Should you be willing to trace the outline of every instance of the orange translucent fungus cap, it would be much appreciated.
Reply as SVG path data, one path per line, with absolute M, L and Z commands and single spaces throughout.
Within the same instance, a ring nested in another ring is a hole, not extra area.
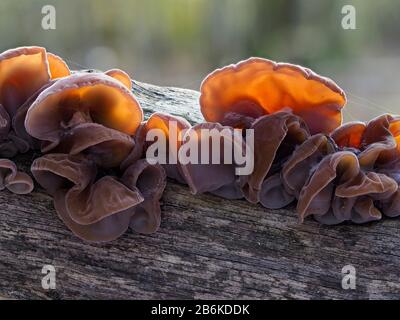
M 331 136 L 336 143 L 340 148 L 352 148 L 359 149 L 362 144 L 363 136 L 367 127 L 366 123 L 360 122 L 351 122 L 343 125 L 332 133 Z
M 398 117 L 395 122 L 394 120 L 390 125 L 389 129 L 393 136 L 396 141 L 397 145 L 397 148 L 400 153 L 400 117 Z
M 57 56 L 47 52 L 43 47 L 21 47 L 6 51 L 0 54 L 0 104 L 4 106 L 10 115 L 13 116 L 18 108 L 30 97 L 52 79 L 69 75 L 70 71 L 62 59 Z
M 20 47 L 22 48 L 11 49 L 0 54 L 0 105 L 3 105 L 10 114 L 14 114 L 19 107 L 34 93 L 41 88 L 44 84 L 48 82 L 50 77 L 48 67 L 45 48 L 33 47 Z
M 67 65 L 60 57 L 56 55 L 51 53 L 47 53 L 47 58 L 49 66 L 51 79 L 55 79 L 64 77 L 70 75 L 70 71 L 68 66 Z
M 60 79 L 51 86 L 42 92 L 31 106 L 26 115 L 25 124 L 28 133 L 37 139 L 49 141 L 56 141 L 59 139 L 58 134 L 62 130 L 62 125 L 80 117 L 89 118 L 89 122 L 99 123 L 106 127 L 114 129 L 130 135 L 134 134 L 143 119 L 143 113 L 139 103 L 130 91 L 118 81 L 113 78 L 102 73 L 77 73 L 68 77 Z
M 111 77 L 112 77 L 122 83 L 127 89 L 132 90 L 132 82 L 130 76 L 125 72 L 119 69 L 113 69 L 106 71 L 105 74 Z
M 183 135 L 187 129 L 191 127 L 190 123 L 185 119 L 181 117 L 168 114 L 160 112 L 157 112 L 152 114 L 149 118 L 146 123 L 146 131 L 153 129 L 157 129 L 162 130 L 168 140 L 170 134 L 169 129 L 170 131 L 170 123 L 173 122 L 176 124 L 177 133 L 176 131 L 176 137 L 178 141 L 182 141 Z
M 400 151 L 400 116 L 384 114 L 367 123 L 359 122 L 350 122 L 343 125 L 330 134 L 331 136 L 336 143 L 340 148 L 348 147 L 358 149 L 364 149 L 373 143 L 382 142 L 384 139 L 389 137 L 395 139 L 398 150 Z
M 260 58 L 251 58 L 237 64 L 218 69 L 206 77 L 201 86 L 200 102 L 202 114 L 207 121 L 224 123 L 224 118 L 230 113 L 234 113 L 255 118 L 280 111 L 290 111 L 303 118 L 308 125 L 312 134 L 319 133 L 329 133 L 339 126 L 342 122 L 341 110 L 346 102 L 345 94 L 332 80 L 318 75 L 309 69 L 300 66 L 284 63 L 280 63 Z

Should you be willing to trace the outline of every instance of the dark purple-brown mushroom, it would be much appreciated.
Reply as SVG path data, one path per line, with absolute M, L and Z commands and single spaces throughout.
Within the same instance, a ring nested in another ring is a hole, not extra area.
M 98 176 L 97 167 L 93 161 L 82 155 L 70 155 L 58 153 L 45 155 L 35 160 L 32 165 L 31 170 L 38 183 L 54 196 L 54 205 L 59 216 L 70 229 L 79 237 L 87 241 L 96 242 L 110 241 L 119 237 L 131 226 L 136 232 L 147 233 L 155 232 L 159 228 L 160 218 L 159 199 L 165 186 L 165 174 L 161 166 L 150 166 L 144 165 L 143 161 L 139 161 L 129 167 L 121 179 L 113 176 Z
M 284 163 L 280 171 L 265 179 L 261 188 L 260 199 L 261 204 L 268 208 L 273 209 L 281 208 L 289 204 L 299 197 L 301 190 L 308 180 L 317 164 L 327 155 L 335 151 L 335 147 L 331 140 L 323 134 L 318 134 L 308 138 L 301 145 L 297 145 L 293 151 Z
M 243 154 L 245 147 L 241 135 L 232 128 L 216 123 L 209 123 L 205 122 L 194 126 L 187 131 L 184 137 L 184 141 L 180 150 L 180 164 L 183 176 L 192 193 L 196 194 L 208 192 L 229 199 L 238 199 L 243 197 L 238 181 L 238 174 L 236 170 L 240 165 L 236 162 L 235 155 L 235 151 Z M 187 161 L 181 158 L 187 154 Z
M 306 184 L 320 162 L 327 156 L 337 151 L 335 143 L 327 136 L 323 134 L 319 134 L 312 136 L 306 140 L 299 146 L 296 149 L 282 167 L 281 178 L 286 192 L 290 195 L 298 199 L 302 189 Z
M 243 196 L 237 182 L 237 177 L 234 163 L 228 164 L 223 164 L 224 147 L 229 147 L 229 143 L 235 146 L 236 141 L 233 141 L 233 137 L 239 135 L 231 127 L 224 127 L 217 123 L 204 123 L 196 125 L 193 127 L 183 118 L 159 112 L 156 112 L 150 116 L 148 120 L 142 124 L 135 137 L 136 144 L 134 149 L 122 165 L 123 168 L 145 155 L 150 148 L 154 143 L 154 135 L 158 140 L 161 136 L 167 145 L 164 151 L 156 150 L 159 152 L 165 152 L 165 162 L 163 166 L 166 171 L 167 176 L 181 183 L 188 184 L 193 194 L 208 192 L 227 198 L 242 198 Z M 211 157 L 218 150 L 212 150 L 212 140 L 223 131 L 224 129 L 228 135 L 220 141 L 219 150 L 220 157 L 218 158 L 219 164 L 212 163 L 206 164 L 201 164 L 201 143 L 205 144 Z M 194 163 L 181 163 L 180 159 L 178 155 L 182 147 L 188 149 L 195 147 L 198 153 Z M 208 130 L 212 136 L 208 136 L 202 135 L 202 130 Z M 146 141 L 146 136 L 154 130 L 150 141 Z M 228 144 L 223 143 L 225 138 L 228 140 Z M 170 152 L 171 147 L 176 152 Z M 209 179 L 212 175 L 213 179 Z
M 241 184 L 244 195 L 249 202 L 256 203 L 260 201 L 266 208 L 282 208 L 290 203 L 295 199 L 286 193 L 280 179 L 280 173 L 282 166 L 288 159 L 297 147 L 305 141 L 309 136 L 308 128 L 302 119 L 290 113 L 284 112 L 279 112 L 274 114 L 263 116 L 256 120 L 249 129 L 254 130 L 254 170 L 250 175 L 241 177 Z
M 15 164 L 11 161 L 7 159 L 0 159 L 0 191 L 6 188 L 10 191 L 17 194 L 25 194 L 29 193 L 33 190 L 34 184 L 30 176 L 23 172 L 19 172 Z
M 332 137 L 341 149 L 353 151 L 357 155 L 362 169 L 368 172 L 375 172 L 379 174 L 384 174 L 397 182 L 398 186 L 397 190 L 391 197 L 387 197 L 376 202 L 381 211 L 387 216 L 394 217 L 400 215 L 400 120 L 399 116 L 384 114 L 366 123 L 358 122 L 349 123 L 339 128 L 332 133 Z
M 315 219 L 325 224 L 337 224 L 346 221 L 351 221 L 357 223 L 364 223 L 381 219 L 382 215 L 375 201 L 387 200 L 397 191 L 398 186 L 396 181 L 384 174 L 379 174 L 372 172 L 365 173 L 361 168 L 357 157 L 353 152 L 345 151 L 339 151 L 326 156 L 317 166 L 310 178 L 302 189 L 299 196 L 297 209 L 301 221 L 309 215 L 313 215 Z
M 283 167 L 281 177 L 287 193 L 295 196 L 298 201 L 298 212 L 301 222 L 307 216 L 311 215 L 317 220 L 325 224 L 336 224 L 346 221 L 351 221 L 357 223 L 363 223 L 380 219 L 382 214 L 392 217 L 400 215 L 400 193 L 399 189 L 400 177 L 400 152 L 398 142 L 400 131 L 400 118 L 392 115 L 382 115 L 367 123 L 355 122 L 346 124 L 336 129 L 330 137 L 321 134 L 312 136 L 296 149 Z
M 130 221 L 130 228 L 137 232 L 147 234 L 153 233 L 157 231 L 160 225 L 161 219 L 160 199 L 166 186 L 166 173 L 162 166 L 158 164 L 154 165 L 149 164 L 145 159 L 141 159 L 127 168 L 121 178 L 121 181 L 127 186 L 131 188 L 135 187 L 138 188 L 142 195 L 144 200 L 134 208 L 135 212 Z

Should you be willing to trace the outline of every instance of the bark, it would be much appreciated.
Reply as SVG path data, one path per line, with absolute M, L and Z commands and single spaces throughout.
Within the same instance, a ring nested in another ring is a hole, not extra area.
M 51 198 L 37 186 L 32 194 L 26 196 L 14 195 L 7 191 L 0 191 L 0 297 L 23 299 L 74 299 L 78 298 L 123 299 L 188 299 L 192 298 L 251 299 L 319 298 L 323 299 L 400 298 L 400 247 L 399 220 L 389 219 L 361 226 L 352 225 L 322 226 L 310 219 L 300 226 L 293 207 L 282 210 L 267 210 L 258 205 L 249 204 L 243 200 L 231 201 L 209 195 L 193 196 L 185 186 L 170 181 L 162 199 L 162 222 L 160 230 L 152 236 L 139 235 L 129 231 L 121 238 L 108 244 L 94 245 L 85 243 L 73 236 L 56 215 Z M 198 105 L 199 92 L 173 88 L 163 88 L 137 82 L 134 89 L 147 115 L 155 111 L 163 111 L 182 116 L 194 123 L 202 120 Z M 42 289 L 42 267 L 48 263 L 56 267 L 56 290 Z M 356 290 L 342 290 L 342 268 L 350 264 L 356 268 Z M 16 157 L 17 166 L 28 173 L 31 160 L 37 155 L 31 153 Z

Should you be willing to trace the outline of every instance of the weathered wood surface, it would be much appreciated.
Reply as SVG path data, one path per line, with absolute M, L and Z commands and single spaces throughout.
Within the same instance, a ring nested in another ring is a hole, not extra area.
M 86 244 L 72 235 L 55 214 L 51 199 L 38 186 L 32 194 L 25 196 L 14 195 L 6 191 L 0 192 L 0 296 L 14 298 L 74 299 L 78 298 L 123 299 L 206 298 L 237 299 L 330 298 L 400 298 L 400 219 L 387 220 L 362 226 L 346 225 L 331 227 L 322 226 L 309 219 L 300 226 L 292 208 L 270 211 L 243 201 L 228 201 L 210 195 L 192 196 L 185 187 L 170 181 L 162 200 L 162 223 L 160 231 L 150 237 L 129 232 L 116 241 L 101 245 Z M 154 110 L 165 111 L 184 116 L 193 122 L 201 120 L 197 103 L 198 93 L 187 90 L 156 87 L 137 83 L 135 90 L 147 114 Z M 45 291 L 41 286 L 41 270 L 44 264 L 53 264 L 57 272 L 56 290 Z M 357 270 L 357 286 L 355 290 L 345 290 L 341 288 L 342 266 L 352 264 Z M 19 156 L 17 163 L 27 171 L 34 154 Z

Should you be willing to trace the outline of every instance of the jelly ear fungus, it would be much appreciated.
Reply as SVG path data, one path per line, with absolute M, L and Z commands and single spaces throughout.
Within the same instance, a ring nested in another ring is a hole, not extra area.
M 106 73 L 95 72 L 91 73 L 78 72 L 68 77 L 59 80 L 40 94 L 27 112 L 25 127 L 30 135 L 41 141 L 41 149 L 44 155 L 33 162 L 31 170 L 38 183 L 54 195 L 54 205 L 59 216 L 70 229 L 79 237 L 87 241 L 96 242 L 110 241 L 120 236 L 130 227 L 137 232 L 146 233 L 153 233 L 159 228 L 161 213 L 159 201 L 166 184 L 165 170 L 159 165 L 151 165 L 143 158 L 142 152 L 121 170 L 121 164 L 142 142 L 136 143 L 135 135 L 143 119 L 143 113 L 139 103 L 130 91 L 130 78 L 122 71 L 115 69 Z
M 400 122 L 398 116 L 383 115 L 367 123 L 357 122 L 342 125 L 342 109 L 346 103 L 346 95 L 332 80 L 318 75 L 309 69 L 294 65 L 257 58 L 251 58 L 235 65 L 231 65 L 212 72 L 202 83 L 200 100 L 201 110 L 206 120 L 218 122 L 232 127 L 253 129 L 255 133 L 255 145 L 254 149 L 255 169 L 253 173 L 247 176 L 240 177 L 241 190 L 247 200 L 254 203 L 260 202 L 266 208 L 281 208 L 296 200 L 300 222 L 307 216 L 312 216 L 322 223 L 335 224 L 347 221 L 362 223 L 381 219 L 383 213 L 390 217 L 400 215 L 399 192 L 400 146 Z
M 200 106 L 203 116 L 207 121 L 220 122 L 225 125 L 230 125 L 234 127 L 246 127 L 255 119 L 267 114 L 271 114 L 281 111 L 288 111 L 302 118 L 309 128 L 311 134 L 320 133 L 329 133 L 342 123 L 342 116 L 341 111 L 346 103 L 346 97 L 343 90 L 336 85 L 331 79 L 318 75 L 309 69 L 296 65 L 285 63 L 277 63 L 270 60 L 259 58 L 251 58 L 237 64 L 218 69 L 206 77 L 201 86 Z
M 145 122 L 142 109 L 132 92 L 132 79 L 123 71 L 115 68 L 105 72 L 72 72 L 61 58 L 40 47 L 21 47 L 0 54 L 0 157 L 10 158 L 33 148 L 42 155 L 32 162 L 31 171 L 35 179 L 53 198 L 57 214 L 73 233 L 86 241 L 97 242 L 111 241 L 119 237 L 128 229 L 145 234 L 157 232 L 161 221 L 160 202 L 168 177 L 188 186 L 192 194 L 209 193 L 228 199 L 244 199 L 271 209 L 278 209 L 297 201 L 297 213 L 301 222 L 310 215 L 322 224 L 336 224 L 348 221 L 358 224 L 400 215 L 400 116 L 384 114 L 367 123 L 353 122 L 342 125 L 342 110 L 346 103 L 346 96 L 343 90 L 331 80 L 301 66 L 258 58 L 253 58 L 216 70 L 206 77 L 201 86 L 200 106 L 205 122 L 193 125 L 181 117 L 156 111 Z M 0 159 L 0 190 L 6 189 L 19 194 L 31 193 L 34 184 L 29 175 L 19 171 L 10 159 Z M 244 152 L 249 139 L 242 129 L 254 132 L 253 159 L 255 168 L 250 174 L 238 175 L 239 162 L 226 160 L 225 141 L 218 145 L 218 154 L 213 147 L 214 135 L 227 140 L 233 148 L 232 152 Z M 165 163 L 155 164 L 147 159 L 148 152 L 154 148 L 156 141 L 147 139 L 152 130 L 156 130 L 168 143 L 164 152 Z M 182 161 L 179 151 L 191 150 L 191 146 L 200 151 L 195 163 Z M 208 154 L 208 163 L 202 162 Z
M 25 132 L 24 122 L 26 111 L 41 92 L 55 81 L 54 79 L 68 76 L 71 72 L 62 59 L 55 55 L 47 52 L 44 48 L 38 47 L 21 47 L 6 51 L 0 54 L 0 157 L 11 158 L 20 153 L 24 153 L 36 146 L 35 141 Z M 33 182 L 29 175 L 18 171 L 14 163 L 7 159 L 0 159 L 1 164 L 2 178 L 1 188 L 7 187 L 10 191 L 17 193 L 29 193 L 33 188 Z

